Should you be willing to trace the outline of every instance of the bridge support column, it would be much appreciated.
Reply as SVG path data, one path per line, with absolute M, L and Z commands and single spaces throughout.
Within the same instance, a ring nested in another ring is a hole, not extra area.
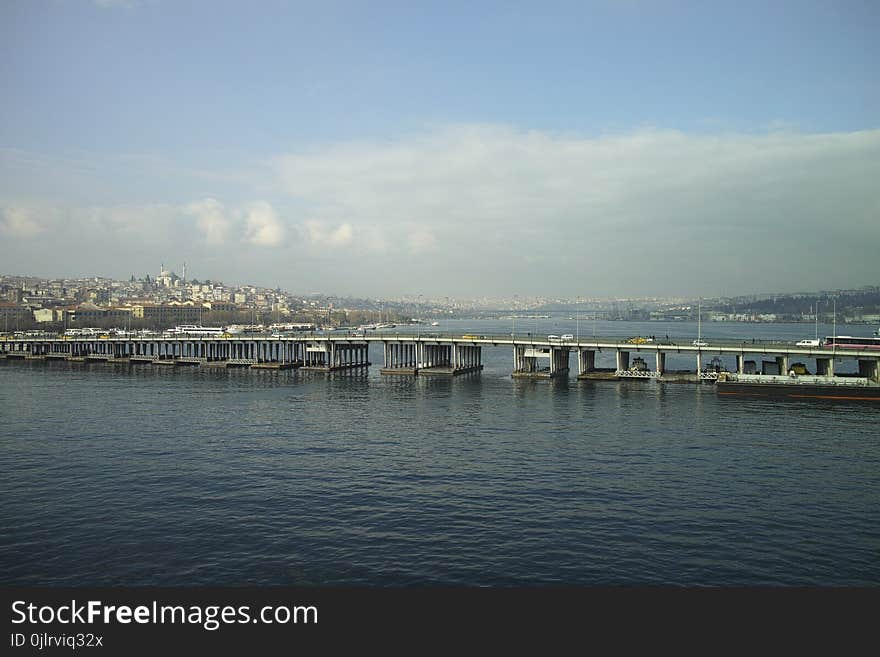
M 550 352 L 550 377 L 552 378 L 560 376 L 565 376 L 569 371 L 569 352 L 568 348 L 561 348 L 551 347 Z
M 779 368 L 780 375 L 786 376 L 789 372 L 789 356 L 787 355 L 776 356 L 776 361 Z
M 380 373 L 384 375 L 417 375 L 416 358 L 415 344 L 411 342 L 383 342 L 384 360 L 384 367 L 380 368 Z
M 816 358 L 817 368 L 817 374 L 827 376 L 834 376 L 834 358 Z
M 449 344 L 421 344 L 421 358 L 416 372 L 421 376 L 453 376 L 482 370 L 481 355 L 481 347 L 476 345 L 461 344 L 453 342 Z
M 859 373 L 859 377 L 864 377 L 877 382 L 880 382 L 880 359 L 861 359 L 858 361 Z
M 584 350 L 578 349 L 578 377 L 593 371 L 595 368 L 595 351 L 591 350 Z
M 616 368 L 618 371 L 627 370 L 629 367 L 629 358 L 630 354 L 626 351 L 618 350 L 616 352 Z
M 527 345 L 514 345 L 514 368 L 513 377 L 524 376 L 526 377 L 538 375 L 538 355 L 535 348 Z
M 665 371 L 666 352 L 657 351 L 656 356 L 656 366 L 655 368 L 658 376 L 662 376 Z

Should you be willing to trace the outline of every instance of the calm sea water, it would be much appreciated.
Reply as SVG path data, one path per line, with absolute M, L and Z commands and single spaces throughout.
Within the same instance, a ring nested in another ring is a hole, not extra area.
M 788 402 L 718 398 L 711 385 L 513 380 L 509 349 L 485 349 L 483 373 L 454 379 L 382 377 L 378 372 L 333 374 L 18 362 L 0 362 L 0 583 L 37 585 L 422 585 L 609 585 L 880 585 L 880 407 L 863 403 Z M 812 325 L 703 325 L 704 336 L 785 339 L 812 337 Z M 695 325 L 598 323 L 597 334 L 696 336 Z M 517 332 L 575 333 L 575 321 L 517 320 Z M 439 328 L 488 333 L 510 331 L 507 321 L 458 321 Z M 868 334 L 875 327 L 846 327 L 849 334 Z M 590 335 L 593 323 L 580 322 L 581 335 Z

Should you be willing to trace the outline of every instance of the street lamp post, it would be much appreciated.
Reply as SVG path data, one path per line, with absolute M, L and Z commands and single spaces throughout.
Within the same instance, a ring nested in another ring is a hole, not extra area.
M 837 341 L 836 334 L 837 336 L 836 325 L 836 295 L 833 299 L 833 327 L 832 334 L 834 338 L 832 346 L 832 351 L 833 355 L 836 354 L 836 349 Z
M 415 366 L 417 369 L 420 365 L 418 357 L 419 351 L 420 336 L 420 332 L 421 322 L 420 317 L 417 317 L 417 341 L 414 346 L 415 360 Z M 416 305 L 417 311 L 420 314 L 419 308 L 422 296 L 420 293 L 417 297 L 417 301 Z
M 515 321 L 518 304 L 518 295 L 514 295 L 514 306 L 512 316 L 512 338 L 515 342 Z

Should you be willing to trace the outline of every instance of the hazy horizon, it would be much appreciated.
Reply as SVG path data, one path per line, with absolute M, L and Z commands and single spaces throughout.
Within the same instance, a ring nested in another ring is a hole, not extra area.
M 162 0 L 11 1 L 0 7 L 0 80 L 5 91 L 0 123 L 0 262 L 3 270 L 44 277 L 78 277 L 86 260 L 95 274 L 121 279 L 187 264 L 188 277 L 346 296 L 565 297 L 735 296 L 863 287 L 880 282 L 880 88 L 876 83 L 880 7 L 861 2 L 805 2 L 657 5 L 640 2 L 551 3 L 540 8 L 490 2 L 417 7 L 392 3 L 310 5 Z

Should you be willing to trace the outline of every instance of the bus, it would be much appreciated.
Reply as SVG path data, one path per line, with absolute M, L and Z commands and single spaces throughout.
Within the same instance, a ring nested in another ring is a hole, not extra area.
M 835 347 L 851 349 L 857 349 L 880 350 L 880 336 L 874 337 L 835 336 L 827 336 L 824 340 L 823 347 Z

